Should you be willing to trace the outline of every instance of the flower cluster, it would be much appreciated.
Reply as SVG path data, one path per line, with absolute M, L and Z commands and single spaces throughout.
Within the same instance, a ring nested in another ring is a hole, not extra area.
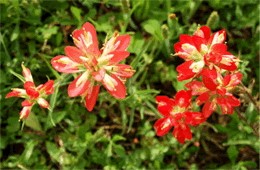
M 203 122 L 217 109 L 217 102 L 220 106 L 223 114 L 233 114 L 233 106 L 240 106 L 240 101 L 233 96 L 232 92 L 236 86 L 241 82 L 242 74 L 236 71 L 239 60 L 237 58 L 227 51 L 227 47 L 224 43 L 226 36 L 225 30 L 219 31 L 211 35 L 211 30 L 206 26 L 198 28 L 193 36 L 185 35 L 180 35 L 180 42 L 176 43 L 174 46 L 176 53 L 174 56 L 179 56 L 185 60 L 185 62 L 177 67 L 178 76 L 177 80 L 180 81 L 191 79 L 185 86 L 189 89 L 186 93 L 183 89 L 177 93 L 174 100 L 164 96 L 160 96 L 156 98 L 158 105 L 158 109 L 161 114 L 165 116 L 165 118 L 159 119 L 154 126 L 157 131 L 157 135 L 160 136 L 169 131 L 172 126 L 174 126 L 173 136 L 177 138 L 182 144 L 185 139 L 191 139 L 191 133 L 187 124 L 194 126 Z M 202 110 L 202 113 L 188 111 L 188 106 L 190 105 L 191 95 L 199 95 L 196 100 L 197 105 L 205 103 Z M 202 82 L 193 80 L 198 79 L 202 75 Z M 225 71 L 226 77 L 222 76 Z M 182 119 L 181 123 L 178 122 Z M 183 104 L 177 104 L 181 102 Z
M 7 94 L 6 98 L 13 97 L 18 97 L 25 98 L 25 101 L 22 102 L 23 109 L 22 110 L 20 113 L 20 119 L 26 119 L 29 115 L 30 111 L 35 103 L 37 102 L 40 106 L 44 108 L 48 108 L 49 106 L 49 104 L 45 99 L 46 96 L 53 93 L 54 91 L 54 86 L 53 88 L 54 81 L 52 80 L 50 80 L 43 85 L 43 84 L 40 85 L 36 87 L 33 81 L 32 74 L 31 76 L 31 71 L 22 64 L 23 72 L 24 77 L 26 81 L 25 80 L 24 87 L 26 89 L 22 89 L 16 88 L 12 89 L 13 91 Z
M 184 143 L 185 139 L 189 139 L 189 141 L 192 137 L 191 131 L 188 125 L 195 126 L 205 121 L 206 120 L 203 115 L 199 112 L 194 112 L 188 111 L 188 107 L 189 107 L 191 103 L 191 99 L 192 95 L 190 90 L 188 91 L 182 90 L 178 92 L 177 92 L 174 99 L 171 99 L 165 96 L 157 96 L 156 99 L 158 106 L 158 111 L 165 117 L 160 119 L 155 123 L 154 128 L 156 129 L 157 133 L 158 136 L 162 136 L 166 133 L 174 126 L 173 136 L 176 137 L 179 142 Z
M 109 93 L 116 98 L 123 99 L 126 95 L 126 89 L 124 85 L 126 78 L 130 78 L 135 72 L 131 66 L 123 64 L 117 64 L 121 61 L 128 57 L 130 53 L 126 51 L 126 50 L 129 45 L 131 36 L 125 35 L 120 36 L 116 34 L 107 42 L 106 42 L 101 50 L 98 49 L 98 42 L 97 38 L 96 31 L 93 25 L 87 22 L 83 26 L 80 30 L 76 30 L 73 34 L 73 38 L 74 42 L 77 47 L 67 46 L 65 49 L 66 56 L 57 56 L 51 60 L 51 64 L 57 71 L 67 73 L 82 73 L 68 86 L 68 96 L 73 97 L 80 95 L 86 102 L 86 107 L 90 112 L 95 105 L 99 91 L 100 83 L 102 83 Z

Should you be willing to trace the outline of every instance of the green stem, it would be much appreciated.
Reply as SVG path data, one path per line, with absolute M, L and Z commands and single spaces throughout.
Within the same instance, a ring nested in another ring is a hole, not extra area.
M 258 111 L 259 115 L 260 113 L 260 109 L 257 104 L 256 101 L 255 101 L 250 93 L 249 94 L 247 89 L 241 81 L 240 84 L 243 88 L 245 92 L 251 101 L 255 106 Z
M 252 125 L 248 123 L 246 119 L 242 116 L 238 108 L 236 107 L 234 107 L 234 109 L 237 114 L 240 118 L 241 119 L 249 126 L 250 126 L 256 135 L 257 136 L 259 137 L 259 133 L 257 133 L 257 131 Z

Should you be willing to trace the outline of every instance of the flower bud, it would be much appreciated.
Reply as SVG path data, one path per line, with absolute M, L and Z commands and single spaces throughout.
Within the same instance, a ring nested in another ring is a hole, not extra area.
M 218 12 L 217 11 L 213 11 L 209 17 L 207 21 L 206 25 L 211 28 L 216 21 L 218 17 Z

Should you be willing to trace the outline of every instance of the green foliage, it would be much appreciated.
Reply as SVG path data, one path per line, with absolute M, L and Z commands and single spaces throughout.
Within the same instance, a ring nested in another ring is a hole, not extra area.
M 226 1 L 217 0 L 211 1 L 177 1 L 163 0 L 151 1 L 145 0 L 129 1 L 129 9 L 122 11 L 122 1 L 104 0 L 86 0 L 73 1 L 59 0 L 55 1 L 35 0 L 1 0 L 0 5 L 1 20 L 0 47 L 1 67 L 0 86 L 1 134 L 0 147 L 1 169 L 149 169 L 246 169 L 259 168 L 259 160 L 254 158 L 259 157 L 259 139 L 254 134 L 252 129 L 247 123 L 256 126 L 260 116 L 252 103 L 244 102 L 244 116 L 248 123 L 242 121 L 235 112 L 232 116 L 223 115 L 215 113 L 210 121 L 192 129 L 193 138 L 182 146 L 172 135 L 172 130 L 165 136 L 157 137 L 153 127 L 155 121 L 161 116 L 156 109 L 155 99 L 156 95 L 166 95 L 171 98 L 178 90 L 183 89 L 185 82 L 178 82 L 176 67 L 184 61 L 170 55 L 175 53 L 173 45 L 178 42 L 180 34 L 187 34 L 192 35 L 199 25 L 206 25 L 210 14 L 215 10 L 219 16 L 209 23 L 212 32 L 222 29 L 226 29 L 228 50 L 237 57 L 240 53 L 241 64 L 239 68 L 243 74 L 243 81 L 247 86 L 251 79 L 259 80 L 259 49 L 260 39 L 259 14 L 260 4 L 254 0 L 240 1 L 242 0 Z M 68 85 L 73 81 L 73 75 L 60 74 L 51 67 L 50 60 L 57 55 L 65 55 L 64 46 L 74 46 L 71 35 L 75 29 L 79 29 L 86 21 L 91 23 L 96 27 L 100 48 L 106 36 L 111 37 L 117 30 L 120 35 L 127 34 L 131 35 L 131 41 L 128 51 L 132 54 L 124 61 L 137 71 L 126 83 L 127 95 L 125 99 L 115 99 L 105 89 L 101 87 L 97 104 L 91 113 L 87 111 L 80 97 L 70 98 L 67 92 Z M 18 98 L 4 98 L 14 87 L 23 88 L 22 63 L 31 70 L 36 85 L 42 84 L 49 79 L 55 79 L 55 91 L 48 99 L 51 110 L 43 109 L 36 104 L 25 122 L 19 122 L 19 113 L 23 107 L 19 104 L 24 100 Z M 259 81 L 256 81 L 254 89 L 259 89 Z M 176 17 L 172 19 L 168 16 L 174 13 Z M 195 146 L 196 142 L 200 142 L 200 146 Z M 25 127 L 21 131 L 22 123 Z M 194 106 L 199 111 L 199 106 Z M 256 94 L 257 90 L 252 91 Z

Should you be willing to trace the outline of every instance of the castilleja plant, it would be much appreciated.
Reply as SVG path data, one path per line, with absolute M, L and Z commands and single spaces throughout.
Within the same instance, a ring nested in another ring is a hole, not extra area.
M 174 47 L 176 52 L 175 56 L 179 56 L 185 60 L 185 62 L 177 67 L 178 75 L 178 81 L 186 80 L 202 74 L 203 80 L 206 86 L 210 87 L 207 83 L 207 79 L 217 79 L 217 73 L 222 69 L 230 71 L 233 71 L 237 69 L 236 65 L 239 60 L 234 56 L 231 53 L 227 52 L 227 45 L 223 44 L 226 38 L 226 34 L 224 30 L 219 31 L 211 35 L 211 30 L 206 26 L 202 27 L 198 28 L 193 36 L 185 35 L 186 34 L 180 35 L 180 42 L 175 44 Z
M 25 80 L 24 87 L 26 89 L 22 89 L 16 88 L 12 89 L 13 91 L 7 94 L 6 98 L 13 97 L 18 97 L 25 98 L 26 100 L 22 102 L 23 109 L 22 110 L 20 113 L 20 119 L 26 119 L 29 115 L 30 111 L 35 103 L 37 102 L 41 107 L 45 108 L 49 108 L 49 104 L 45 99 L 46 97 L 54 92 L 54 86 L 53 88 L 54 81 L 52 80 L 50 80 L 46 83 L 44 85 L 42 84 L 36 87 L 35 86 L 31 73 L 31 71 L 22 64 L 23 71 L 23 75 L 24 75 L 26 82 Z
M 240 105 L 240 101 L 233 96 L 232 92 L 236 86 L 240 83 L 242 78 L 242 74 L 240 73 L 235 73 L 237 74 L 228 75 L 223 78 L 219 75 L 216 81 L 211 81 L 210 85 L 212 90 L 208 89 L 203 82 L 195 81 L 190 82 L 185 85 L 188 89 L 192 90 L 192 95 L 198 95 L 200 96 L 196 98 L 196 102 L 199 106 L 203 103 L 205 103 L 202 110 L 203 114 L 206 118 L 210 116 L 212 112 L 216 110 L 217 106 L 217 102 L 220 106 L 223 114 L 233 114 L 233 108 L 234 106 L 238 106 Z
M 77 47 L 69 46 L 65 47 L 66 56 L 57 56 L 51 60 L 51 64 L 57 71 L 67 73 L 82 73 L 68 86 L 68 94 L 71 98 L 79 95 L 83 98 L 85 98 L 86 103 L 86 107 L 90 112 L 95 105 L 99 91 L 100 83 L 102 83 L 109 93 L 116 98 L 121 99 L 125 98 L 126 94 L 126 89 L 124 83 L 126 79 L 131 77 L 135 72 L 131 66 L 123 64 L 117 64 L 121 61 L 128 57 L 130 53 L 126 51 L 126 50 L 129 45 L 131 36 L 125 35 L 120 36 L 116 34 L 107 42 L 106 42 L 100 51 L 98 47 L 98 42 L 97 38 L 96 31 L 93 25 L 87 22 L 83 26 L 80 30 L 73 31 L 73 38 L 74 42 Z
M 174 99 L 171 99 L 166 96 L 157 96 L 156 99 L 158 106 L 158 111 L 165 117 L 156 121 L 154 127 L 156 130 L 158 136 L 161 136 L 167 133 L 171 128 L 172 127 L 174 127 L 173 134 L 173 135 L 179 142 L 183 144 L 185 140 L 186 139 L 191 140 L 192 136 L 190 128 L 188 125 L 194 126 L 198 125 L 206 120 L 200 112 L 192 112 L 188 110 L 189 107 L 191 103 L 191 99 L 192 95 L 190 90 L 188 91 L 182 90 L 177 93 L 176 94 Z

